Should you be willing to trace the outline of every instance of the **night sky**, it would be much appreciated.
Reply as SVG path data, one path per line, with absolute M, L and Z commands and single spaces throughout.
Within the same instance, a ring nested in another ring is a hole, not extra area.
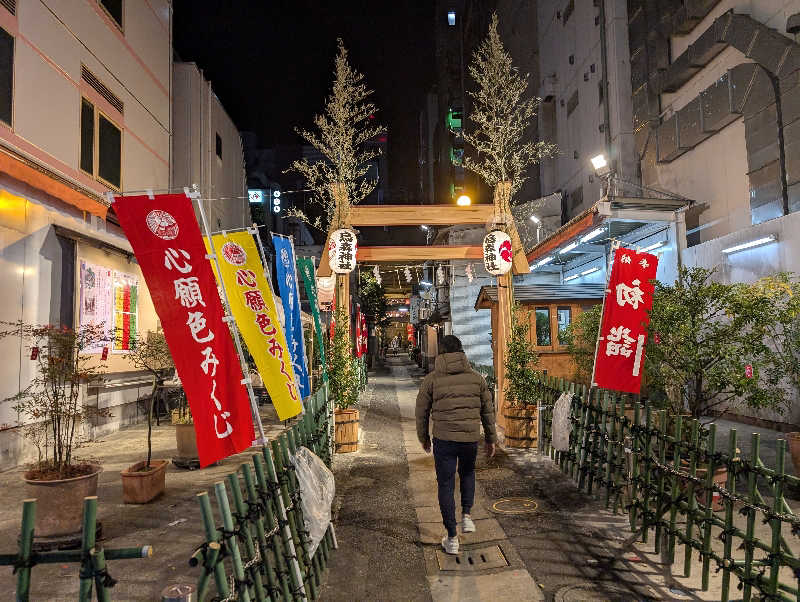
M 378 119 L 389 128 L 389 183 L 392 188 L 404 186 L 413 193 L 417 180 L 417 121 L 423 95 L 432 86 L 434 69 L 433 2 L 414 0 L 374 1 L 265 0 L 176 0 L 174 4 L 174 45 L 182 61 L 195 61 L 211 82 L 214 90 L 239 129 L 256 131 L 262 146 L 302 142 L 294 132 L 294 126 L 311 127 L 314 114 L 321 112 L 330 89 L 337 37 L 342 37 L 350 53 L 351 64 L 365 75 L 367 85 L 374 90 L 373 100 L 379 107 Z

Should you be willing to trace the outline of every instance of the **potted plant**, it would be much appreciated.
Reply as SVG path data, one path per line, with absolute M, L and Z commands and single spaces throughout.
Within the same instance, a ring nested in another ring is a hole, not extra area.
M 529 338 L 529 325 L 527 320 L 520 320 L 521 308 L 516 302 L 512 309 L 511 335 L 508 344 L 508 355 L 506 359 L 505 374 L 506 384 L 505 388 L 506 406 L 503 410 L 506 422 L 505 435 L 505 443 L 506 447 L 529 448 L 536 444 L 537 438 L 538 404 L 532 397 L 540 384 L 539 374 L 532 368 L 538 361 L 538 357 Z
M 102 325 L 82 326 L 77 330 L 50 325 L 35 325 L 5 322 L 0 337 L 18 339 L 30 349 L 30 357 L 35 363 L 35 373 L 30 383 L 16 395 L 5 401 L 15 401 L 14 410 L 18 412 L 23 433 L 38 449 L 38 461 L 23 474 L 27 497 L 37 499 L 35 530 L 36 538 L 60 543 L 73 542 L 81 536 L 84 497 L 96 495 L 98 476 L 102 469 L 98 464 L 78 460 L 73 454 L 74 445 L 81 436 L 81 426 L 94 417 L 111 417 L 110 410 L 84 406 L 81 391 L 85 384 L 100 380 L 105 366 L 93 355 L 108 342 Z
M 145 337 L 139 337 L 133 342 L 130 352 L 125 355 L 134 367 L 148 372 L 152 380 L 152 386 L 147 401 L 147 453 L 145 461 L 138 461 L 121 472 L 124 503 L 144 504 L 163 494 L 165 487 L 165 472 L 168 460 L 152 460 L 152 425 L 154 406 L 157 394 L 166 377 L 175 367 L 163 333 L 150 333 Z
M 177 401 L 177 407 L 171 411 L 171 423 L 175 426 L 175 431 L 177 454 L 173 459 L 173 464 L 178 467 L 183 468 L 195 468 L 199 467 L 199 456 L 196 439 L 196 434 L 190 409 L 187 402 L 183 389 L 180 389 L 174 394 Z
M 347 313 L 341 310 L 337 310 L 335 319 L 334 336 L 326 353 L 326 358 L 328 362 L 329 391 L 335 402 L 335 441 L 336 451 L 340 453 L 354 452 L 358 450 L 359 428 L 359 410 L 356 408 L 360 383 L 356 361 L 352 355 Z

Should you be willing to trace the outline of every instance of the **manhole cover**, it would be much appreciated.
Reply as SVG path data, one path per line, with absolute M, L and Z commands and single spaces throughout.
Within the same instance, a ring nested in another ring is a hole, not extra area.
M 504 514 L 522 514 L 531 513 L 537 510 L 539 504 L 531 498 L 506 498 L 497 501 L 493 504 L 491 510 L 494 512 Z
M 611 584 L 595 583 L 582 583 L 564 587 L 560 589 L 555 593 L 554 602 L 627 602 L 635 598 L 630 591 L 618 587 Z
M 447 554 L 441 549 L 437 550 L 437 560 L 441 571 L 477 571 L 505 567 L 509 566 L 506 559 L 498 545 L 488 547 L 463 551 L 458 555 L 453 555 Z

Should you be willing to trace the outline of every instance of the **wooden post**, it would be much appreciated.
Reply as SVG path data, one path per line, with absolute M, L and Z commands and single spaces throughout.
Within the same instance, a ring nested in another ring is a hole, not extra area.
M 508 340 L 511 335 L 511 314 L 513 302 L 513 285 L 512 274 L 510 272 L 497 277 L 497 332 L 493 333 L 495 337 L 495 352 L 497 360 L 496 376 L 498 387 L 496 402 L 496 411 L 501 425 L 505 426 L 502 416 L 505 405 L 505 368 L 508 355 Z M 494 192 L 494 218 L 496 222 L 502 222 L 503 218 L 511 215 L 510 204 L 511 182 L 504 181 L 498 183 Z
M 345 184 L 340 182 L 336 182 L 331 185 L 331 193 L 335 203 L 335 212 L 333 220 L 330 226 L 330 231 L 350 227 L 350 206 Z M 336 274 L 336 281 L 335 298 L 337 311 L 343 309 L 346 313 L 348 317 L 346 325 L 349 334 L 350 328 L 350 274 Z M 327 252 L 327 249 L 323 249 L 323 253 Z

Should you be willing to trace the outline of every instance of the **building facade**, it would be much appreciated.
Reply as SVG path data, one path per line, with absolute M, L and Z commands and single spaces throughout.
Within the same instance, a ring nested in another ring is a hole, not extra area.
M 172 9 L 169 0 L 107 2 L 103 0 L 63 3 L 35 0 L 19 0 L 0 4 L 0 231 L 3 243 L 0 252 L 0 276 L 5 292 L 0 321 L 75 327 L 100 319 L 125 326 L 129 333 L 157 329 L 157 318 L 129 245 L 110 211 L 103 193 L 170 186 L 171 79 L 172 61 L 171 41 Z M 142 413 L 135 403 L 147 386 L 124 358 L 124 342 L 108 343 L 107 376 L 102 386 L 83 390 L 83 403 L 111 409 L 113 417 L 87 425 L 90 437 L 139 419 Z M 0 349 L 6 359 L 1 369 L 0 400 L 13 396 L 31 380 L 36 365 L 29 350 L 17 336 L 0 340 Z M 22 438 L 12 401 L 0 401 L 0 470 L 35 457 Z M 121 312 L 113 308 L 119 294 L 135 300 Z

